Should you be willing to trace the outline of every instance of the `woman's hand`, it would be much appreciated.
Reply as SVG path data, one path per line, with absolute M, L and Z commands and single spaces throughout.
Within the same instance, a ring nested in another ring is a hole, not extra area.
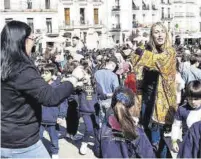
M 83 79 L 85 75 L 85 73 L 83 69 L 84 68 L 82 68 L 78 66 L 79 67 L 77 67 L 73 70 L 72 75 L 74 77 L 79 81 Z

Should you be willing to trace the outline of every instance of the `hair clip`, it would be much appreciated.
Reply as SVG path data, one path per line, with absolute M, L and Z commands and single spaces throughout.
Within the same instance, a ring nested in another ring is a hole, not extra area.
M 126 104 L 130 103 L 130 100 L 128 95 L 124 93 L 120 92 L 122 93 L 118 93 L 116 96 L 116 99 L 121 102 L 121 103 Z

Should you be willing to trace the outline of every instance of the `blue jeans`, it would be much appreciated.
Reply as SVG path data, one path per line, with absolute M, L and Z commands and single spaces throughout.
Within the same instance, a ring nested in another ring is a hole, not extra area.
M 88 114 L 90 115 L 86 114 L 83 114 L 82 116 L 84 121 L 85 127 L 85 131 L 83 139 L 84 142 L 89 142 L 90 135 L 91 136 L 95 136 L 98 128 L 99 128 L 98 121 L 98 117 L 94 114 Z
M 107 112 L 111 106 L 111 98 L 108 99 L 100 101 L 100 106 L 99 119 L 99 123 L 100 127 L 101 127 L 103 123 L 107 122 Z
M 44 130 L 48 130 L 47 131 L 49 134 L 51 142 L 50 150 L 51 154 L 58 154 L 59 148 L 59 143 L 58 145 L 59 140 L 58 135 L 58 131 L 56 130 L 56 126 L 54 125 L 45 125 L 41 124 L 40 131 L 40 136 L 42 139 Z
M 150 128 L 151 136 L 151 142 L 156 153 L 156 156 L 160 158 L 167 158 L 168 151 L 168 147 L 164 139 L 163 133 L 164 135 L 164 126 L 156 124 L 152 124 L 152 127 Z
M 33 145 L 26 148 L 19 148 L 15 149 L 7 148 L 1 148 L 1 158 L 38 158 L 36 159 L 41 158 L 50 158 L 50 156 L 45 147 L 41 141 L 40 139 L 38 142 Z

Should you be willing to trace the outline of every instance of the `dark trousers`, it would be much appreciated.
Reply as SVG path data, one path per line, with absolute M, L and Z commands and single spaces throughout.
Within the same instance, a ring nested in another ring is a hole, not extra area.
M 69 106 L 68 108 L 66 121 L 67 123 L 67 132 L 72 135 L 75 135 L 77 132 L 79 124 L 79 118 L 78 105 L 76 101 L 77 100 L 73 100 L 68 102 Z
M 150 102 L 150 103 L 143 101 L 142 104 L 140 121 L 141 123 L 144 127 L 145 132 L 149 139 L 152 145 L 157 157 L 162 158 L 168 158 L 166 157 L 170 155 L 169 154 L 168 147 L 164 139 L 164 126 L 156 123 L 151 123 L 151 117 L 153 110 L 153 103 Z
M 40 129 L 40 133 L 39 133 L 41 138 L 43 137 L 43 133 L 45 129 L 49 134 L 51 142 L 50 150 L 51 154 L 58 154 L 59 148 L 58 139 L 59 141 L 58 137 L 58 133 L 56 129 L 56 125 L 51 125 L 41 124 Z
M 89 142 L 89 140 L 90 136 L 94 136 L 94 138 L 97 134 L 97 132 L 99 127 L 98 120 L 99 122 L 98 116 L 95 115 L 95 113 L 91 114 L 81 114 L 84 121 L 85 127 L 85 131 L 83 139 L 83 142 Z

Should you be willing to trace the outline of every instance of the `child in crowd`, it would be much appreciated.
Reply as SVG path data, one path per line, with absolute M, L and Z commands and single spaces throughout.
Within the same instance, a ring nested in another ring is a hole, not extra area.
M 53 159 L 58 159 L 59 146 L 58 143 L 58 133 L 56 129 L 57 119 L 59 112 L 59 110 L 64 111 L 65 111 L 67 103 L 66 104 L 66 100 L 58 106 L 42 106 L 42 118 L 40 130 L 40 136 L 42 139 L 44 130 L 46 130 L 49 134 L 51 142 L 50 151 L 51 154 Z M 55 76 L 57 72 L 57 70 L 56 66 L 53 63 L 44 65 L 41 71 L 43 77 L 45 81 L 53 87 L 57 87 L 60 83 L 60 80 Z
M 82 87 L 80 92 L 78 93 L 79 101 L 79 108 L 80 116 L 83 118 L 85 126 L 85 131 L 82 143 L 80 149 L 80 153 L 84 155 L 87 153 L 87 147 L 90 137 L 91 136 L 95 136 L 99 126 L 98 122 L 99 106 L 99 99 L 101 99 L 102 100 L 107 98 L 105 94 L 104 94 L 100 85 L 96 82 L 94 77 L 92 73 L 92 69 L 88 66 L 84 65 L 86 66 L 83 68 L 85 71 L 85 78 L 84 83 Z M 82 61 L 82 64 L 86 64 L 86 62 Z
M 135 96 L 132 90 L 128 88 L 124 87 L 120 87 L 115 90 L 112 98 L 112 102 L 111 106 L 113 110 L 114 114 L 110 115 L 107 120 L 107 123 L 104 124 L 99 131 L 99 133 L 95 143 L 94 152 L 97 157 L 110 158 L 155 158 L 155 155 L 152 146 L 142 128 L 138 124 L 135 119 L 133 113 L 133 109 L 135 106 Z
M 177 158 L 201 158 L 201 150 L 200 152 L 201 148 L 201 121 L 194 123 L 188 131 L 181 145 L 178 153 Z
M 77 134 L 79 123 L 79 111 L 78 113 L 79 102 L 77 92 L 77 88 L 70 96 L 68 99 L 68 108 L 66 118 L 66 137 L 72 140 L 79 140 L 83 137 L 81 135 Z M 64 79 L 66 80 L 70 78 L 72 78 L 72 73 L 74 69 L 80 65 L 78 61 L 74 60 L 70 62 L 68 62 L 64 67 L 64 71 L 63 69 L 64 76 L 63 81 Z
M 201 81 L 197 80 L 193 81 L 191 81 L 187 86 L 186 90 L 187 102 L 188 100 L 187 104 L 180 106 L 176 112 L 174 122 L 172 126 L 172 133 L 171 137 L 173 150 L 176 152 L 180 151 L 179 150 L 179 147 L 177 143 L 178 138 L 179 140 L 180 128 L 182 128 L 182 132 L 183 132 L 182 136 L 184 136 L 189 128 L 190 128 L 192 124 L 196 122 L 201 121 Z

